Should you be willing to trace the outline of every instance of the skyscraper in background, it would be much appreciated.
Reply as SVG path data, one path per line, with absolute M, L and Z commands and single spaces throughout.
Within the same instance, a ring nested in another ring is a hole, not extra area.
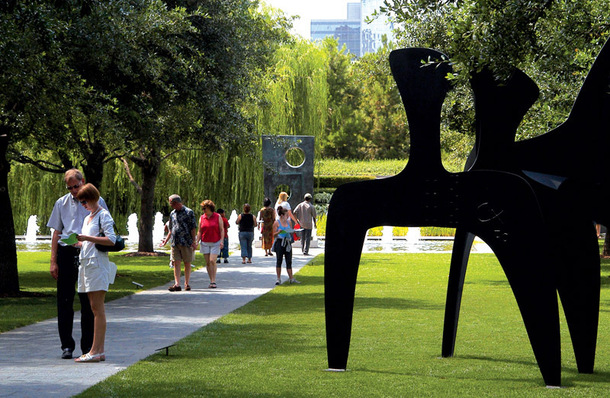
M 320 40 L 328 36 L 334 36 L 338 41 L 338 45 L 340 49 L 345 45 L 347 51 L 359 57 L 369 52 L 374 52 L 382 46 L 382 38 L 385 34 L 390 42 L 393 38 L 392 31 L 393 25 L 387 21 L 385 17 L 379 17 L 370 24 L 366 23 L 366 18 L 371 16 L 376 9 L 383 5 L 383 0 L 362 0 L 358 3 L 347 3 L 347 19 L 311 19 L 311 40 Z
M 339 49 L 345 45 L 348 52 L 360 57 L 361 51 L 360 29 L 361 27 L 361 3 L 347 3 L 347 19 L 311 19 L 311 40 L 320 40 L 328 36 L 334 36 L 338 41 Z
M 387 21 L 387 17 L 383 16 L 384 15 L 378 17 L 370 23 L 366 23 L 366 18 L 370 16 L 383 5 L 383 0 L 361 0 L 361 54 L 363 55 L 370 52 L 376 52 L 383 44 L 382 39 L 385 34 L 388 41 L 393 41 L 393 32 L 392 34 L 393 25 Z

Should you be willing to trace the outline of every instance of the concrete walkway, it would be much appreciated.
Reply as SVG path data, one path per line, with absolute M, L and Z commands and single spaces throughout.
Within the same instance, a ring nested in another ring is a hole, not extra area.
M 204 268 L 191 274 L 191 292 L 171 292 L 167 290 L 171 283 L 106 303 L 107 320 L 106 351 L 107 361 L 93 364 L 78 364 L 71 360 L 62 360 L 56 318 L 0 334 L 0 397 L 68 397 L 78 393 L 154 353 L 156 349 L 172 344 L 211 322 L 275 288 L 275 257 L 265 257 L 263 249 L 254 249 L 253 264 L 241 264 L 241 257 L 233 255 L 230 259 L 230 264 L 220 264 L 217 276 L 218 289 L 207 289 L 209 280 Z M 321 249 L 311 248 L 309 256 L 303 256 L 297 248 L 293 257 L 293 272 L 297 272 L 316 255 L 322 253 Z M 80 337 L 80 312 L 75 315 L 74 335 L 77 345 L 74 355 L 80 355 L 78 344 Z M 288 283 L 284 266 L 282 272 L 282 282 Z M 202 258 L 198 257 L 195 264 L 199 265 Z M 168 281 L 172 274 L 168 267 Z

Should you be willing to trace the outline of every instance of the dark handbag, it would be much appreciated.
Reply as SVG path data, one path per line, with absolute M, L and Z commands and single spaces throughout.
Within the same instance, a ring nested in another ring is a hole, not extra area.
M 125 243 L 124 239 L 119 235 L 121 234 L 116 233 L 116 241 L 113 246 L 102 245 L 100 244 L 95 244 L 96 250 L 103 252 L 115 252 L 123 250 L 125 247 Z M 101 221 L 98 217 L 99 231 L 98 237 L 105 237 L 104 233 L 101 226 Z M 113 227 L 116 232 L 116 226 L 113 222 Z

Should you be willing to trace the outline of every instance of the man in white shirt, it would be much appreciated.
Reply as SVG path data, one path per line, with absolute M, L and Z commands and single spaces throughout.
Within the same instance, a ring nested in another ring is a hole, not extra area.
M 53 278 L 57 280 L 57 293 L 58 327 L 63 359 L 72 359 L 75 348 L 75 342 L 72 336 L 74 312 L 73 307 L 76 283 L 78 275 L 80 244 L 69 246 L 60 241 L 61 238 L 66 238 L 73 233 L 81 234 L 84 219 L 89 213 L 76 198 L 77 193 L 85 183 L 82 173 L 76 169 L 70 169 L 65 173 L 64 178 L 69 193 L 63 196 L 56 201 L 47 226 L 53 229 L 51 248 L 50 273 Z M 86 293 L 79 293 L 81 308 L 81 339 L 80 344 L 83 355 L 89 352 L 93 341 L 94 316 Z M 107 205 L 101 197 L 98 203 L 107 210 Z

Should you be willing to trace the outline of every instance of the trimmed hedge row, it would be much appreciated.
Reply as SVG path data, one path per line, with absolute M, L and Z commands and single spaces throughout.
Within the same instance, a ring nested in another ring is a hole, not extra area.
M 376 178 L 375 176 L 334 176 L 326 175 L 324 176 L 314 177 L 314 186 L 318 187 L 319 186 L 321 190 L 328 188 L 336 188 L 343 184 L 350 182 L 369 180 L 372 180 Z

